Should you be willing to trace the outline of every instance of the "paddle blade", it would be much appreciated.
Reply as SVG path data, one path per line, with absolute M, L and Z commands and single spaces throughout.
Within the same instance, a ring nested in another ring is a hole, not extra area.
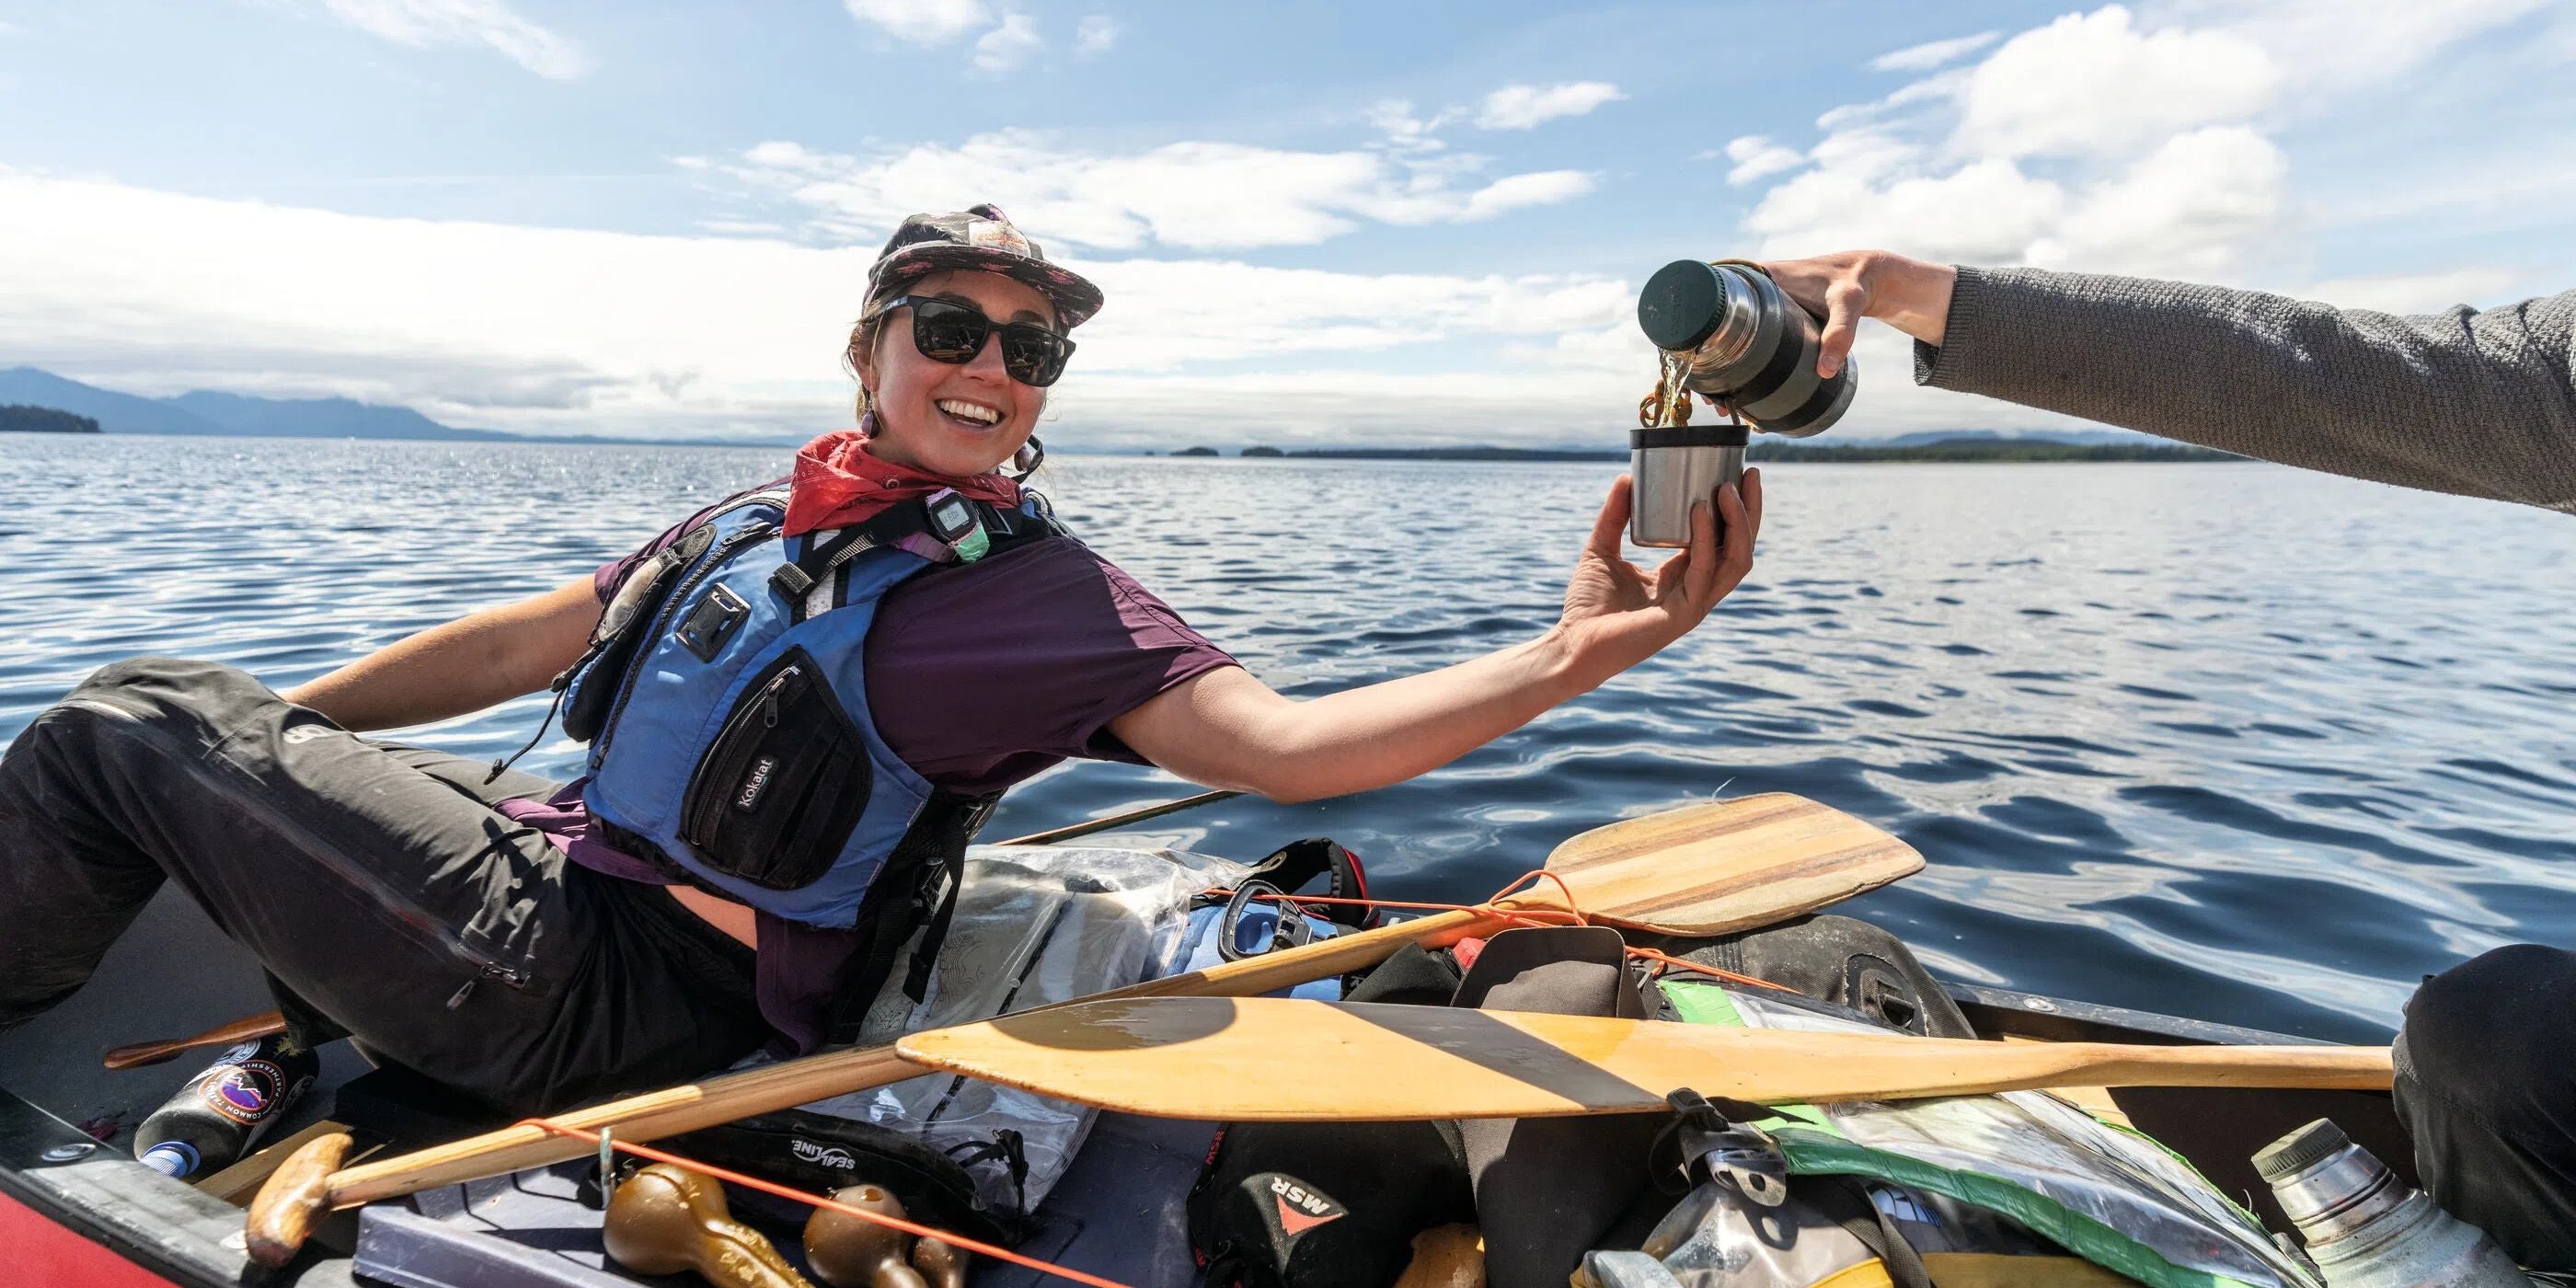
M 2275 1086 L 2375 1089 L 2390 1085 L 2388 1049 L 2331 1047 L 2163 1047 L 1963 1041 L 1888 1035 L 1751 1030 L 1671 1023 L 1413 1006 L 1326 1003 L 1281 999 L 1176 998 L 1079 1004 L 905 1037 L 897 1048 L 907 1060 L 1077 1102 L 1144 1115 L 1220 1121 L 1298 1121 L 1529 1117 L 1661 1110 L 1667 1093 L 1680 1088 L 1764 1103 L 1910 1098 L 2061 1085 Z
M 1899 839 L 1853 816 L 1795 795 L 1771 793 L 1669 810 L 1592 829 L 1560 843 L 1545 866 L 1571 885 L 1576 902 L 1593 920 L 1675 935 L 1706 936 L 1777 923 L 1899 879 L 1923 867 L 1923 857 Z

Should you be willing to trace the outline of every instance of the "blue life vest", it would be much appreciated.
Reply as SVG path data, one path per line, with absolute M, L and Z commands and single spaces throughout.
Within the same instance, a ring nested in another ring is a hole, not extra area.
M 887 745 L 868 710 L 864 643 L 886 591 L 928 568 L 1062 533 L 1036 493 L 1009 511 L 949 493 L 899 504 L 862 525 L 780 538 L 788 494 L 779 489 L 738 497 L 633 574 L 604 614 L 590 651 L 563 678 L 566 731 L 591 743 L 583 800 L 611 842 L 697 884 L 778 916 L 825 928 L 849 928 L 909 900 L 904 932 L 924 914 L 943 920 L 966 839 L 998 798 L 941 794 Z

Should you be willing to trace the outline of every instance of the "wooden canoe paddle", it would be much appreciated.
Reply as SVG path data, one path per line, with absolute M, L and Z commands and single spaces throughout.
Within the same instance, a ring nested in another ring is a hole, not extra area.
M 190 1049 L 258 1040 L 285 1031 L 286 1023 L 281 1012 L 271 1011 L 230 1022 L 189 1038 L 130 1044 L 112 1049 L 103 1056 L 104 1067 L 109 1070 L 121 1070 L 163 1063 Z
M 1256 995 L 1372 966 L 1408 943 L 1436 947 L 1513 927 L 1515 913 L 1566 913 L 1565 896 L 1593 921 L 1682 936 L 1710 936 L 1795 916 L 1908 875 L 1922 866 L 1921 856 L 1894 837 L 1854 817 L 1789 794 L 1767 794 L 1688 807 L 1606 825 L 1571 838 L 1550 855 L 1545 869 L 1564 882 L 1545 881 L 1491 906 L 1440 913 L 1111 991 L 1094 999 Z M 515 1126 L 429 1149 L 340 1170 L 346 1136 L 318 1139 L 282 1168 L 249 1206 L 250 1255 L 264 1265 L 281 1266 L 295 1254 L 321 1212 L 580 1157 L 591 1144 L 532 1126 Z M 645 1141 L 899 1081 L 929 1072 L 887 1046 L 812 1055 L 557 1115 L 557 1124 L 593 1131 L 612 1126 L 621 1140 Z
M 1921 1098 L 2067 1085 L 2273 1087 L 2385 1090 L 2391 1085 L 2391 1049 L 2335 1046 L 2159 1046 L 2094 1043 L 2009 1043 L 1882 1034 L 1752 1029 L 1593 1017 L 1267 998 L 1169 998 L 1083 1002 L 903 1037 L 896 1050 L 913 1062 L 1058 1098 L 1134 1114 L 1225 1121 L 1325 1121 L 1535 1117 L 1661 1110 L 1674 1089 L 1771 1104 Z

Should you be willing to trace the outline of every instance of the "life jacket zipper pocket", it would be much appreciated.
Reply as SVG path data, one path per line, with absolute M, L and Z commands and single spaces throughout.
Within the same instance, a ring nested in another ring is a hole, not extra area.
M 625 666 L 615 698 L 599 728 L 590 761 L 594 769 L 602 762 L 619 729 L 619 720 L 655 650 L 658 638 L 671 629 L 676 617 L 698 586 L 743 548 L 776 535 L 777 527 L 766 521 L 754 521 L 714 545 L 660 603 L 655 612 L 650 631 L 639 637 L 639 644 Z
M 796 890 L 819 880 L 839 857 L 866 804 L 874 779 L 865 744 L 809 654 L 793 647 L 762 669 L 742 691 L 711 746 L 694 769 L 683 799 L 679 834 L 714 871 L 770 890 Z

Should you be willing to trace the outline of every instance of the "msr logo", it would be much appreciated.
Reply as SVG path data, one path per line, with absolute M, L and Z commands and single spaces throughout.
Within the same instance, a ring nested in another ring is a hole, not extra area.
M 763 790 L 775 771 L 776 761 L 774 757 L 764 756 L 758 759 L 743 784 L 734 802 L 735 809 L 747 812 L 754 808 Z
M 1282 1234 L 1292 1239 L 1315 1227 L 1347 1215 L 1347 1211 L 1334 1201 L 1292 1177 L 1273 1172 L 1267 1186 L 1273 1195 Z

